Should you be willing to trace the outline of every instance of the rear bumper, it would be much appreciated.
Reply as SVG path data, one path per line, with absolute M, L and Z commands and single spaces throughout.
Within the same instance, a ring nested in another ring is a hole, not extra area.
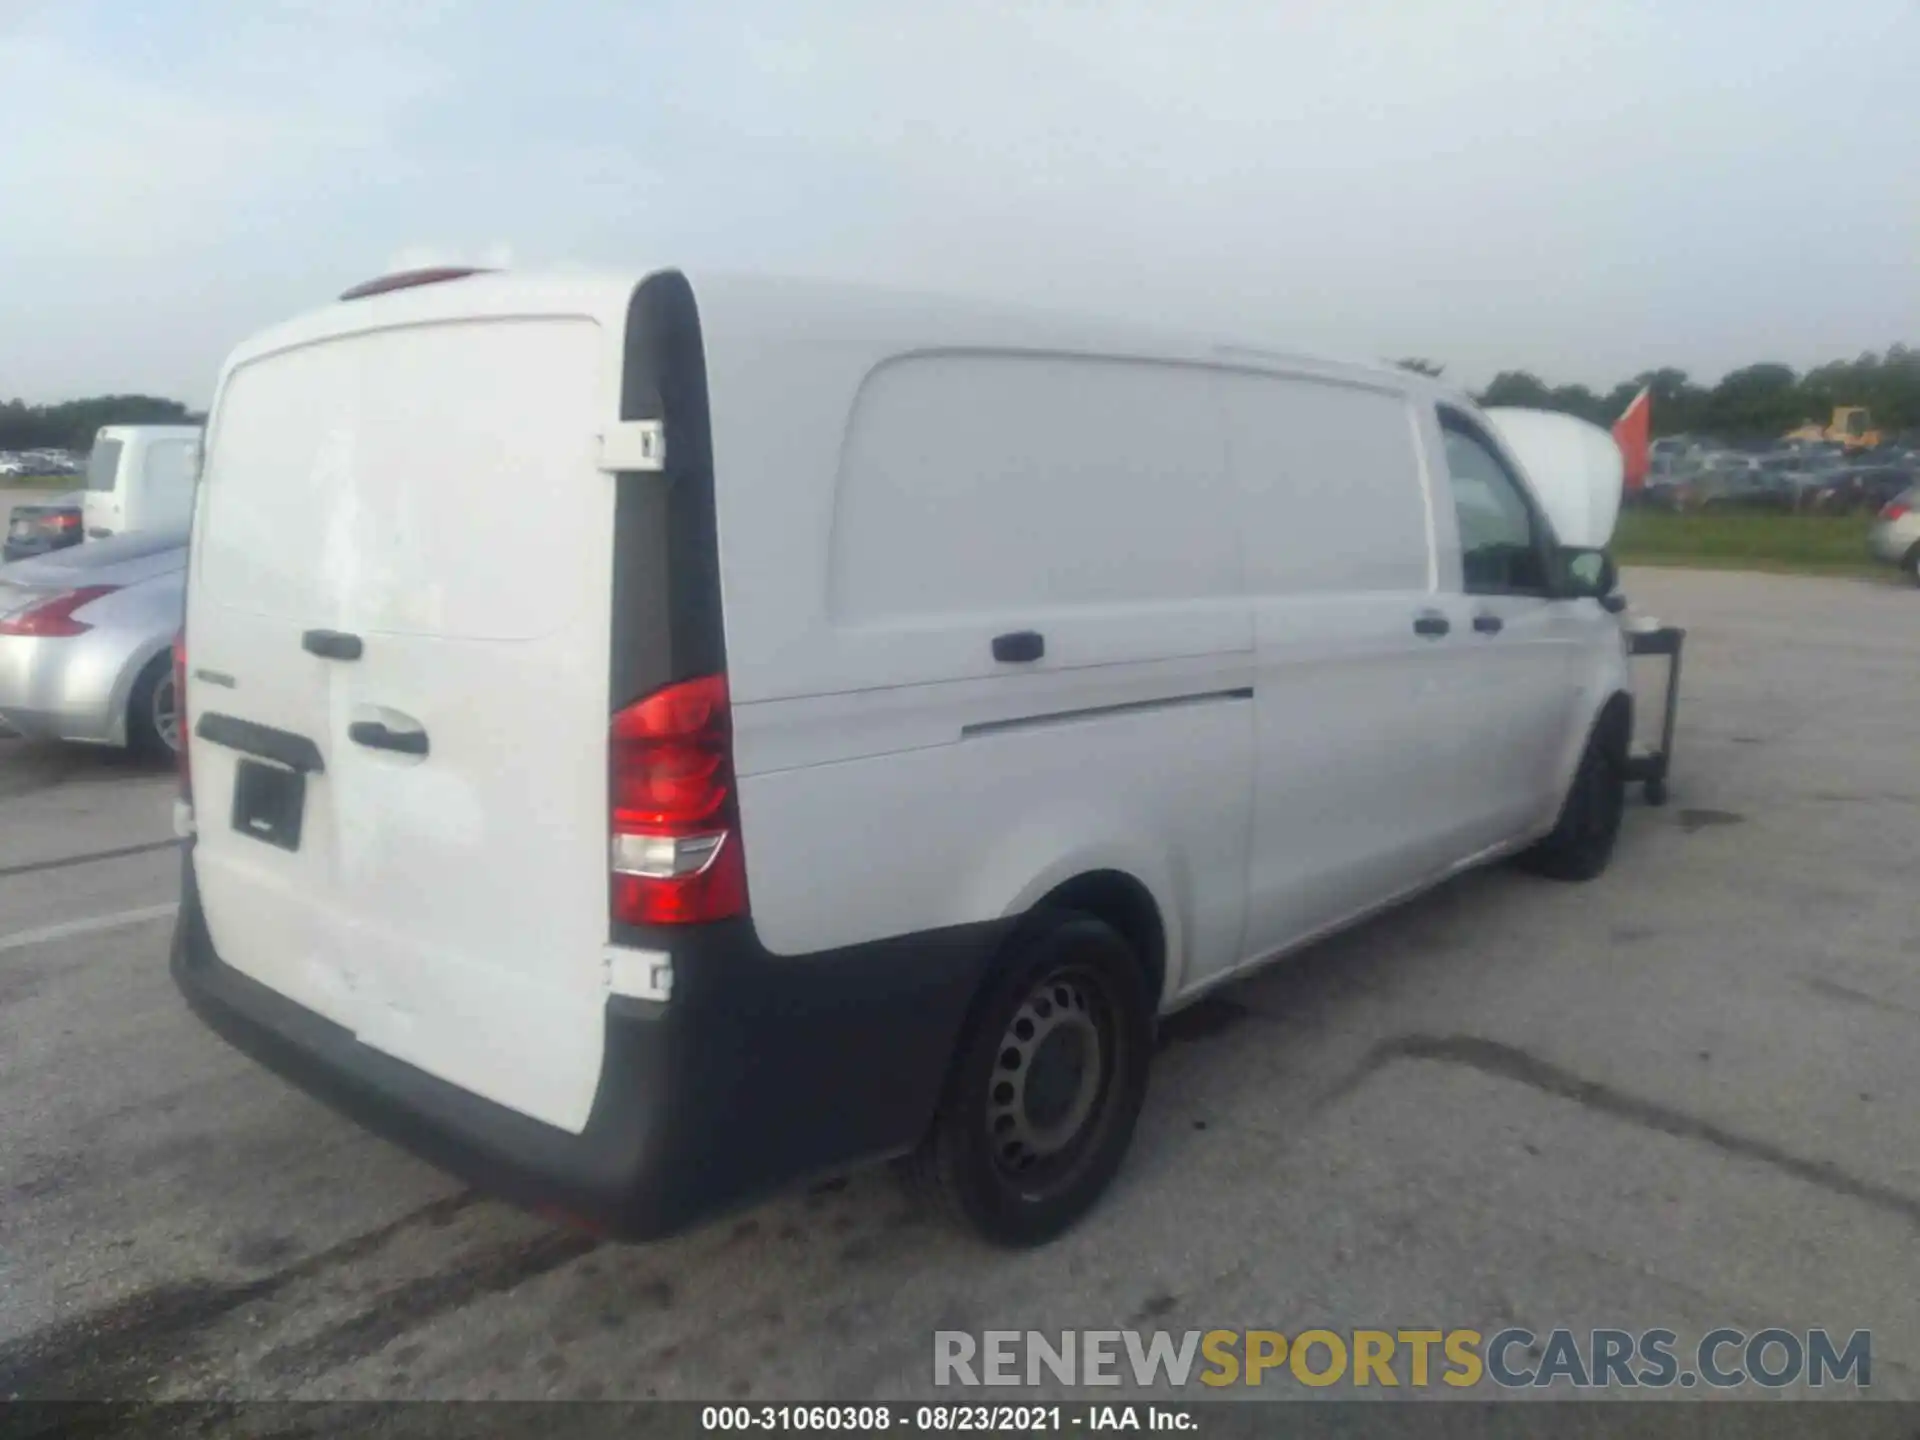
M 621 936 L 620 940 L 673 954 L 674 998 L 665 1004 L 609 996 L 601 1077 L 588 1123 L 575 1135 L 481 1098 L 363 1044 L 345 1030 L 236 971 L 216 954 L 199 904 L 189 846 L 170 968 L 195 1014 L 237 1048 L 386 1138 L 490 1193 L 532 1208 L 557 1212 L 617 1239 L 659 1238 L 805 1179 L 903 1152 L 918 1142 L 931 1118 L 962 1023 L 1004 927 L 968 926 L 801 958 L 765 952 L 748 922 Z
M 22 735 L 38 738 L 124 744 L 124 719 L 116 705 L 123 657 L 116 650 L 93 643 L 93 635 L 62 638 L 0 636 L 0 718 Z

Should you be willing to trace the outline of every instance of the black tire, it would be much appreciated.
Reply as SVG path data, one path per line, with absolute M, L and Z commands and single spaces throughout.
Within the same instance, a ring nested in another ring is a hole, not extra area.
M 1920 585 L 1920 543 L 1916 543 L 1905 555 L 1902 562 L 1902 567 L 1910 581 L 1916 585 Z
M 1553 831 L 1517 858 L 1519 866 L 1537 875 L 1562 881 L 1583 882 L 1596 878 L 1607 868 L 1618 836 L 1625 807 L 1627 726 L 1611 711 L 1597 723 L 1587 743 Z
M 142 758 L 154 761 L 173 761 L 176 756 L 176 740 L 169 740 L 162 727 L 156 703 L 171 694 L 174 685 L 171 651 L 164 651 L 143 670 L 133 686 L 128 702 L 127 731 L 129 749 Z
M 1144 1100 L 1153 1040 L 1154 1007 L 1138 956 L 1120 934 L 1104 922 L 1079 912 L 1059 911 L 1034 916 L 1016 935 L 976 1005 L 958 1047 L 938 1112 L 923 1144 L 902 1166 L 912 1186 L 951 1217 L 998 1245 L 1033 1246 L 1054 1238 L 1086 1213 L 1106 1189 L 1124 1157 Z

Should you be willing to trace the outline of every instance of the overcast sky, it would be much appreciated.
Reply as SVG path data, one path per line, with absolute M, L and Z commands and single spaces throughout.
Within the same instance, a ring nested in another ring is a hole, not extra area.
M 221 357 L 242 336 L 392 267 L 425 259 L 632 267 L 711 264 L 886 280 L 1153 320 L 1334 354 L 1433 356 L 1471 385 L 1508 366 L 1599 386 L 1660 363 L 1708 377 L 1759 358 L 1803 365 L 1920 337 L 1920 5 L 1911 0 L 1004 0 L 0 0 L 0 393 L 36 401 L 137 390 L 205 403 Z

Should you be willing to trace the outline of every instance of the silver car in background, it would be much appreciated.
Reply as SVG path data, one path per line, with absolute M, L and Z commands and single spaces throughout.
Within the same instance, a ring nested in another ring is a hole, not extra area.
M 171 645 L 183 619 L 187 534 L 182 529 L 131 533 L 0 567 L 0 725 L 24 736 L 122 746 L 158 758 L 178 753 L 179 724 Z
M 1920 584 L 1920 485 L 1890 500 L 1879 512 L 1869 535 L 1869 546 L 1876 559 L 1901 567 L 1916 584 Z

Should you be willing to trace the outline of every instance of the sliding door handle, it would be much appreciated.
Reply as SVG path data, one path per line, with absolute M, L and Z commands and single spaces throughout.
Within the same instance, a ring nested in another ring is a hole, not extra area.
M 363 643 L 360 637 L 348 633 L 322 629 L 304 631 L 302 638 L 302 648 L 316 657 L 345 661 L 359 660 L 363 652 Z
M 429 754 L 429 742 L 425 730 L 395 730 L 378 721 L 356 721 L 349 724 L 348 735 L 352 741 L 365 747 L 390 751 L 406 755 L 425 756 Z
M 993 658 L 1000 663 L 1030 663 L 1043 657 L 1045 650 L 1044 636 L 1031 630 L 998 635 L 993 639 L 991 647 Z

